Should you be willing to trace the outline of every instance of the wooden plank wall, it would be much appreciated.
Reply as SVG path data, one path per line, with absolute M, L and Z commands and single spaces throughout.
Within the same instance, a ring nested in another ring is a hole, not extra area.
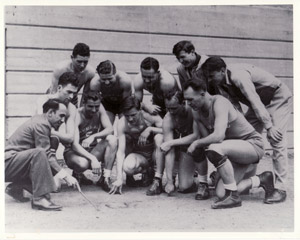
M 33 114 L 33 106 L 37 97 L 45 92 L 50 83 L 51 70 L 60 61 L 69 58 L 73 47 L 77 42 L 83 42 L 89 45 L 91 49 L 90 65 L 96 67 L 100 61 L 109 59 L 116 63 L 117 68 L 126 71 L 132 76 L 138 73 L 140 62 L 146 57 L 151 55 L 158 59 L 161 65 L 177 76 L 176 69 L 178 62 L 172 54 L 172 46 L 181 40 L 191 40 L 194 44 L 198 53 L 222 56 L 228 64 L 237 62 L 252 63 L 269 71 L 282 80 L 293 92 L 293 15 L 292 6 L 179 6 L 115 6 L 64 7 L 48 6 L 6 6 L 5 11 L 6 35 L 6 137 L 10 136 L 16 128 Z M 288 136 L 289 149 L 293 149 L 293 115 L 291 115 Z

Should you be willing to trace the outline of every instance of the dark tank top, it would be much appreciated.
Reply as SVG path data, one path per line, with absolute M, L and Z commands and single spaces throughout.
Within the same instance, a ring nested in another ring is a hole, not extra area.
M 101 84 L 100 89 L 102 97 L 102 101 L 109 103 L 114 105 L 121 104 L 123 99 L 123 90 L 120 85 L 120 81 L 118 77 L 117 76 L 116 82 L 107 86 L 106 84 L 102 83 Z
M 130 124 L 128 123 L 127 122 L 128 126 L 127 129 L 125 132 L 126 137 L 130 142 L 131 140 L 134 145 L 137 145 L 140 135 L 148 126 L 143 118 L 142 118 L 139 125 L 137 126 L 128 125 Z M 152 145 L 154 141 L 154 135 L 151 131 L 151 133 L 148 138 L 145 145 Z
M 225 134 L 225 139 L 240 139 L 245 140 L 251 137 L 255 132 L 255 130 L 251 125 L 239 111 L 235 109 L 237 113 L 237 115 L 236 119 L 228 123 L 228 125 Z M 199 114 L 201 121 L 210 133 L 214 132 L 214 127 L 215 117 L 213 107 L 215 102 L 217 98 L 222 97 L 217 95 L 213 97 L 211 107 L 210 107 L 208 116 L 204 118 L 203 114 Z
M 173 118 L 175 136 L 182 137 L 184 137 L 193 133 L 193 117 L 192 112 L 190 108 L 189 107 L 186 111 L 185 117 L 175 118 Z
M 79 128 L 80 140 L 79 139 L 80 144 L 81 144 L 83 140 L 96 133 L 100 132 L 103 128 L 101 124 L 100 112 L 99 111 L 91 118 L 90 119 L 85 117 L 82 111 L 79 111 L 80 115 L 82 120 L 80 126 L 79 124 Z M 96 138 L 92 144 L 90 144 L 90 147 L 96 146 L 97 145 L 97 141 Z

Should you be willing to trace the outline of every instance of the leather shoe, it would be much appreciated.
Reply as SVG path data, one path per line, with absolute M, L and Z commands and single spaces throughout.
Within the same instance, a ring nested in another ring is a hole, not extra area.
M 238 207 L 242 205 L 242 203 L 241 199 L 237 193 L 237 192 L 228 191 L 225 196 L 221 199 L 218 200 L 211 205 L 212 209 L 222 209 Z
M 110 178 L 105 179 L 103 175 L 102 175 L 96 184 L 96 185 L 101 187 L 105 192 L 109 192 L 111 188 L 110 185 L 111 187 L 111 183 Z
M 152 196 L 161 194 L 163 191 L 162 184 L 162 180 L 158 178 L 155 177 L 153 180 L 153 182 L 149 189 L 147 190 L 146 195 L 148 196 Z
M 273 173 L 269 171 L 265 171 L 267 172 L 264 172 L 259 175 L 256 175 L 259 177 L 260 183 L 259 187 L 262 187 L 264 189 L 265 193 L 265 201 L 273 194 L 274 190 L 274 182 Z
M 33 210 L 34 209 L 48 211 L 61 211 L 62 207 L 62 206 L 57 205 L 52 202 L 44 197 L 43 197 L 38 200 L 32 200 L 31 205 Z
M 205 200 L 209 198 L 209 191 L 208 184 L 206 183 L 202 183 L 200 182 L 198 186 L 198 190 L 195 196 L 195 199 L 198 200 Z
M 5 193 L 12 197 L 13 198 L 17 201 L 22 202 L 27 202 L 31 200 L 29 198 L 25 198 L 23 195 L 23 188 L 16 186 L 15 185 L 11 183 L 12 184 L 7 185 L 6 190 L 5 188 Z
M 274 189 L 274 190 L 270 196 L 264 200 L 264 203 L 269 204 L 284 202 L 286 198 L 287 194 L 286 196 L 286 191 L 277 189 Z
M 78 181 L 79 185 L 92 185 L 93 183 L 93 181 L 89 179 L 82 173 L 77 173 L 73 171 L 72 176 Z

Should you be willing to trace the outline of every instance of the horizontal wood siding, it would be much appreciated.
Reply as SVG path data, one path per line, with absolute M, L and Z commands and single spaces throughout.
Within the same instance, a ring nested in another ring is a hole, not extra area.
M 77 42 L 83 42 L 89 45 L 91 50 L 91 56 L 89 64 L 94 68 L 102 61 L 108 59 L 112 60 L 118 69 L 125 71 L 132 77 L 139 72 L 140 62 L 146 57 L 151 55 L 159 60 L 161 66 L 177 76 L 176 69 L 179 63 L 172 54 L 173 45 L 182 40 L 189 40 L 193 42 L 198 53 L 213 56 L 219 55 L 224 58 L 227 63 L 235 63 L 240 62 L 254 64 L 267 70 L 279 78 L 293 91 L 293 12 L 291 6 L 282 7 L 262 6 L 118 6 L 78 6 L 68 7 L 46 6 L 6 6 L 5 11 L 6 37 L 6 131 L 5 136 L 9 137 L 16 128 L 34 113 L 34 106 L 38 97 L 46 91 L 51 81 L 51 72 L 57 63 L 70 57 L 72 49 Z M 288 139 L 289 149 L 293 149 L 293 115 L 291 115 L 288 133 Z M 151 97 L 147 92 L 144 101 L 150 101 Z

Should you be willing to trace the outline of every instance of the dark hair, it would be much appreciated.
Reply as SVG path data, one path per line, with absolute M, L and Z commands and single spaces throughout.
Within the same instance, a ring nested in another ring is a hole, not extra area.
M 72 56 L 75 57 L 78 55 L 88 57 L 90 56 L 90 50 L 89 46 L 83 43 L 77 43 L 74 47 L 73 49 Z
M 100 63 L 97 67 L 96 69 L 99 75 L 100 74 L 115 74 L 116 72 L 116 68 L 113 62 L 109 60 L 105 60 L 107 61 L 100 62 Z
M 83 99 L 83 103 L 88 103 L 86 102 L 90 99 L 94 101 L 100 100 L 101 102 L 101 96 L 99 92 L 97 91 L 89 91 L 85 93 L 84 93 L 82 97 Z
M 140 68 L 147 70 L 155 69 L 153 70 L 156 72 L 157 72 L 159 68 L 159 63 L 157 59 L 150 57 L 148 57 L 144 59 L 141 63 Z
M 195 51 L 195 47 L 194 46 L 190 41 L 184 40 L 182 41 L 181 41 L 175 44 L 173 48 L 173 54 L 177 57 L 178 57 L 180 52 L 183 51 L 188 52 L 186 53 L 190 53 L 192 50 Z
M 136 108 L 138 110 L 142 109 L 141 108 L 141 103 L 139 99 L 134 96 L 127 96 L 123 101 L 121 105 L 121 108 L 123 113 L 132 109 L 132 108 Z
M 215 56 L 217 57 L 211 57 L 206 60 L 201 67 L 202 70 L 205 77 L 207 78 L 211 72 L 218 71 L 219 71 L 223 68 L 226 68 L 226 65 L 224 61 L 221 57 Z
M 184 100 L 183 94 L 182 91 L 178 90 L 174 88 L 174 89 L 171 90 L 166 93 L 164 93 L 164 98 L 168 100 L 172 100 L 170 99 L 175 98 L 177 99 L 179 104 L 182 104 Z
M 72 84 L 73 86 L 78 87 L 79 83 L 78 77 L 77 74 L 76 74 L 72 72 L 66 72 L 62 74 L 59 78 L 58 85 L 60 85 L 64 86 L 68 84 Z
M 55 111 L 56 111 L 60 108 L 59 107 L 60 102 L 56 99 L 49 99 L 43 104 L 42 109 L 43 107 L 43 113 L 46 113 L 51 109 Z
M 206 92 L 207 90 L 207 85 L 205 79 L 196 77 L 194 75 L 194 77 L 186 81 L 183 85 L 183 89 L 186 90 L 190 87 L 195 91 L 199 91 L 202 90 Z

